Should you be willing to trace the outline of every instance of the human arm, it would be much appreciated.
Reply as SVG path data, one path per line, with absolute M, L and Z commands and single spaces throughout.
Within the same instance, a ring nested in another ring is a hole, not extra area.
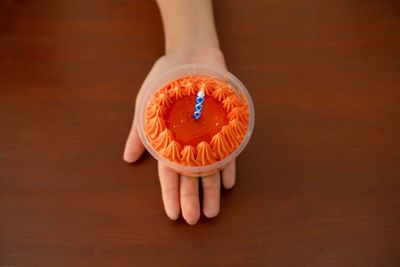
M 211 0 L 157 0 L 162 18 L 165 37 L 165 55 L 157 60 L 144 82 L 141 90 L 142 92 L 148 83 L 171 68 L 188 63 L 202 63 L 214 65 L 221 68 L 226 68 L 224 58 L 220 48 L 214 22 Z M 203 187 L 203 213 L 208 217 L 214 217 L 218 214 L 220 205 L 220 190 L 221 179 L 225 188 L 231 188 L 235 182 L 235 163 L 231 162 L 221 173 L 217 173 L 200 179 L 180 175 L 163 164 L 158 162 L 158 171 L 165 210 L 169 218 L 177 219 L 181 211 L 184 218 L 189 224 L 195 224 L 200 216 L 199 180 Z M 128 162 L 135 162 L 145 150 L 138 135 L 135 122 L 133 122 L 132 128 L 128 137 L 124 153 L 124 160 Z M 139 91 L 138 98 L 141 94 Z

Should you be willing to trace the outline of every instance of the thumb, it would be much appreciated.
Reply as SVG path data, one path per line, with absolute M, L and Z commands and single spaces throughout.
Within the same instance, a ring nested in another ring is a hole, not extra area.
M 123 158 L 127 163 L 132 163 L 138 160 L 143 152 L 144 152 L 145 148 L 139 136 L 137 128 L 137 122 L 134 118 L 131 130 L 127 139 L 124 152 Z M 138 103 L 137 99 L 141 99 L 143 92 L 144 88 L 147 88 L 148 83 L 157 75 L 162 71 L 161 64 L 164 64 L 160 58 L 152 68 L 143 83 L 141 88 L 138 93 L 136 100 L 136 104 Z
M 127 163 L 132 163 L 138 160 L 144 151 L 145 149 L 144 145 L 143 145 L 138 133 L 136 125 L 135 120 L 134 120 L 128 137 L 126 143 L 123 157 L 124 161 L 129 162 Z

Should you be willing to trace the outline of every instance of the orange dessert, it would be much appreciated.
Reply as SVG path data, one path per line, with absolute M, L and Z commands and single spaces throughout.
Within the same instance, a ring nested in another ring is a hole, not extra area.
M 244 96 L 238 96 L 229 84 L 216 78 L 207 76 L 191 76 L 176 80 L 157 90 L 147 106 L 145 118 L 145 134 L 153 148 L 164 157 L 173 162 L 187 166 L 205 166 L 221 160 L 225 158 L 240 145 L 246 134 L 249 126 L 249 108 Z M 193 110 L 196 100 L 196 95 L 199 90 L 206 92 L 201 116 L 197 121 L 193 116 Z

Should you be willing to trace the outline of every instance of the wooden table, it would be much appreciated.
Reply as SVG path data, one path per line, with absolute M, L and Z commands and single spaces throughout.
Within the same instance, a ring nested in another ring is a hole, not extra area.
M 5 0 L 0 2 L 0 266 L 329 266 L 400 266 L 400 4 L 396 0 L 371 1 L 342 0 L 312 1 L 289 1 L 228 0 L 215 2 L 216 19 L 222 45 L 230 71 L 239 77 L 251 91 L 256 106 L 256 126 L 252 140 L 238 160 L 238 180 L 235 189 L 223 192 L 221 214 L 214 220 L 202 218 L 197 226 L 190 227 L 181 219 L 173 223 L 164 214 L 156 171 L 156 161 L 147 154 L 134 166 L 122 162 L 122 152 L 134 109 L 134 97 L 151 65 L 163 52 L 162 24 L 154 1 L 70 0 Z

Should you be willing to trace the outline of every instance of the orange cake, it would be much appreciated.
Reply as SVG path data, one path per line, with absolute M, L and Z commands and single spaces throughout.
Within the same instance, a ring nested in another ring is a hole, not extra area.
M 237 95 L 231 86 L 227 83 L 214 77 L 204 76 L 191 76 L 181 78 L 166 85 L 156 91 L 147 106 L 145 117 L 145 134 L 153 148 L 164 157 L 173 162 L 187 166 L 205 166 L 221 160 L 225 158 L 240 145 L 246 134 L 249 126 L 249 108 L 244 95 Z M 201 117 L 197 120 L 193 116 L 193 112 L 196 101 L 196 93 L 201 90 L 205 93 L 204 103 L 202 107 Z

